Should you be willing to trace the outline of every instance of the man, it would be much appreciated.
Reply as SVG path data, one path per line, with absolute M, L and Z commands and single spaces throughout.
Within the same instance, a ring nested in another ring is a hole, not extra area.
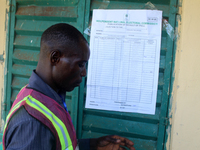
M 128 147 L 129 149 L 134 150 L 133 146 L 133 142 L 125 138 L 117 136 L 107 136 L 94 139 L 77 140 L 74 128 L 65 103 L 65 99 L 66 91 L 72 91 L 75 87 L 79 86 L 82 81 L 82 77 L 86 76 L 86 64 L 90 55 L 90 51 L 87 42 L 81 33 L 77 29 L 70 25 L 62 23 L 51 26 L 42 34 L 40 52 L 38 64 L 36 70 L 34 70 L 29 80 L 29 84 L 20 91 L 8 115 L 4 131 L 3 142 L 4 149 L 9 150 L 66 150 L 77 150 L 79 144 L 80 150 L 118 150 L 126 149 L 120 146 Z

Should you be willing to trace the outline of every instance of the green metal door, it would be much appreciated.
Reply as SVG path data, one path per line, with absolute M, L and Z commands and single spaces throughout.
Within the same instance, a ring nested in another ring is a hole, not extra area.
M 39 56 L 40 45 L 40 41 L 41 35 L 45 29 L 54 24 L 62 22 L 68 23 L 74 26 L 83 32 L 84 22 L 84 15 L 85 1 L 83 0 L 80 1 L 78 0 L 23 0 L 13 0 L 9 2 L 11 7 L 10 12 L 10 22 L 9 37 L 7 55 L 8 56 L 7 61 L 6 90 L 6 95 L 3 104 L 3 116 L 2 116 L 4 120 L 10 109 L 13 101 L 21 88 L 28 83 L 28 80 L 32 72 L 36 67 Z M 73 92 L 67 93 L 66 100 L 67 106 L 68 104 L 68 109 L 72 117 L 73 123 L 76 128 L 77 124 L 77 119 L 78 97 L 78 88 L 75 88 Z
M 135 148 L 138 150 L 160 150 L 164 149 L 164 141 L 165 129 L 167 125 L 168 120 L 167 113 L 169 94 L 170 80 L 172 64 L 172 58 L 173 44 L 174 42 L 163 29 L 162 33 L 161 44 L 161 51 L 159 73 L 159 80 L 157 96 L 156 109 L 155 115 L 150 115 L 135 113 L 129 113 L 109 111 L 89 109 L 85 108 L 86 87 L 85 85 L 87 77 L 84 82 L 81 86 L 79 93 L 79 97 L 78 130 L 77 129 L 78 138 L 89 138 L 102 136 L 111 134 L 116 134 L 131 139 L 135 144 Z M 95 0 L 86 0 L 86 15 L 85 28 L 89 26 L 92 16 L 93 9 L 101 9 L 99 8 L 108 9 L 144 9 L 145 5 L 148 1 L 148 0 Z M 169 24 L 171 24 L 174 29 L 175 26 L 175 21 L 177 10 L 177 0 L 165 0 L 161 1 L 157 0 L 152 0 L 151 3 L 153 3 L 157 9 L 163 11 L 163 18 L 168 20 Z
M 51 25 L 61 22 L 66 22 L 78 28 L 82 33 L 89 25 L 92 18 L 92 10 L 101 8 L 108 9 L 143 9 L 148 0 L 83 0 L 10 0 L 10 4 L 11 8 L 9 13 L 10 15 L 9 33 L 8 34 L 9 38 L 8 43 L 6 65 L 7 63 L 7 71 L 5 81 L 6 83 L 5 96 L 2 109 L 2 116 L 4 120 L 20 88 L 26 85 L 33 69 L 35 69 L 37 64 L 40 44 L 40 38 L 43 31 Z M 66 100 L 75 128 L 77 128 L 77 134 L 78 138 L 88 138 L 97 137 L 109 134 L 117 134 L 131 139 L 135 144 L 135 148 L 138 150 L 160 150 L 164 149 L 164 142 L 165 130 L 168 120 L 167 115 L 170 83 L 171 77 L 173 46 L 174 42 L 167 34 L 163 29 L 162 36 L 159 75 L 159 79 L 156 109 L 155 115 L 149 115 L 134 113 L 127 113 L 86 109 L 85 106 L 86 85 L 86 77 L 80 87 L 69 93 L 67 93 Z M 150 1 L 156 6 L 156 8 L 163 11 L 163 17 L 175 28 L 177 8 L 177 0 L 154 0 Z M 89 42 L 89 37 L 86 37 Z

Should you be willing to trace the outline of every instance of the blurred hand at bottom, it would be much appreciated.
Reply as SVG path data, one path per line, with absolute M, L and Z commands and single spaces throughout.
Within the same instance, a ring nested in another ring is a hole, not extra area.
M 126 138 L 115 135 L 111 135 L 109 136 L 105 136 L 98 138 L 94 139 L 90 139 L 90 149 L 93 150 L 126 150 L 125 146 L 131 150 L 135 150 L 134 146 L 133 148 L 134 143 L 128 139 Z

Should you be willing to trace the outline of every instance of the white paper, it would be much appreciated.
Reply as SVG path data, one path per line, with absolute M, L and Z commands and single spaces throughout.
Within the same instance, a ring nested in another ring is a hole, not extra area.
M 156 101 L 157 95 L 158 78 L 160 54 L 161 36 L 162 11 L 154 10 L 93 10 L 93 16 L 90 41 L 90 46 L 91 54 L 88 67 L 87 89 L 86 102 L 86 108 L 106 110 L 128 112 L 132 112 L 148 114 L 155 114 Z

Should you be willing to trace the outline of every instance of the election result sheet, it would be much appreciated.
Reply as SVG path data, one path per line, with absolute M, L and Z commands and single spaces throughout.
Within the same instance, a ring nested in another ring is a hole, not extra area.
M 91 30 L 90 45 L 91 53 L 88 66 L 87 86 L 86 103 L 85 108 L 125 112 L 131 112 L 147 114 L 155 114 L 156 103 L 158 82 L 160 54 L 161 36 L 162 15 L 162 11 L 154 10 L 101 10 L 93 10 L 93 14 Z

